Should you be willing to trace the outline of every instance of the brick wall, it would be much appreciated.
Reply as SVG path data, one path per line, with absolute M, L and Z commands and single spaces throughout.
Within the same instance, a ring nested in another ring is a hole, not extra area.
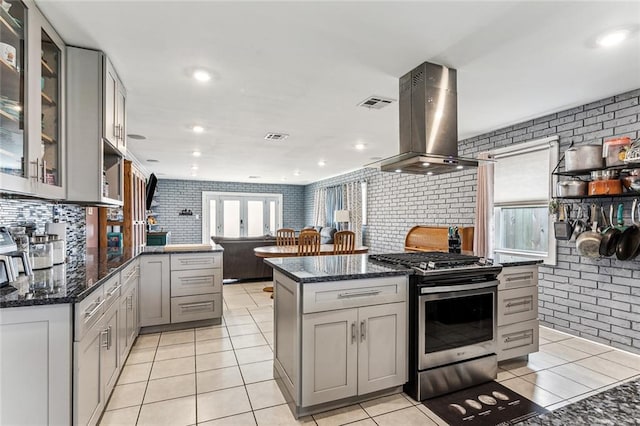
M 271 193 L 283 195 L 283 227 L 290 227 L 298 230 L 304 226 L 304 186 L 294 185 L 261 184 L 226 182 L 179 180 L 170 180 L 164 179 L 157 182 L 156 199 L 159 204 L 154 210 L 158 212 L 158 221 L 165 231 L 171 231 L 171 243 L 200 243 L 202 239 L 202 191 L 249 193 Z M 186 208 L 193 212 L 193 216 L 179 216 L 179 212 Z
M 578 255 L 574 243 L 559 241 L 557 266 L 540 268 L 540 289 L 539 316 L 543 324 L 576 335 L 635 352 L 640 353 L 640 260 L 622 262 L 615 259 L 588 259 Z M 308 185 L 305 191 L 305 222 L 313 223 L 313 193 L 316 188 L 362 179 L 368 182 L 368 220 L 364 240 L 374 253 L 399 251 L 403 250 L 405 233 L 415 224 L 436 225 L 472 225 L 474 221 L 476 185 L 476 172 L 471 170 L 431 177 L 379 172 L 371 169 L 364 169 Z M 640 89 L 517 124 L 459 142 L 460 155 L 476 156 L 479 152 L 557 134 L 560 139 L 560 152 L 566 150 L 572 141 L 577 145 L 584 143 L 600 143 L 613 136 L 629 136 L 634 139 L 640 135 Z M 630 222 L 631 198 L 600 199 L 607 207 L 611 203 L 625 202 L 625 222 Z

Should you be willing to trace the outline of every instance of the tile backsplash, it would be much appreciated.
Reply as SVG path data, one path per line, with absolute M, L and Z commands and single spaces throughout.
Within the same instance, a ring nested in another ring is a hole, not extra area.
M 73 256 L 86 251 L 86 245 L 85 208 L 77 205 L 59 204 L 55 204 L 47 201 L 0 198 L 0 225 L 5 226 L 16 225 L 28 222 L 33 222 L 36 224 L 38 233 L 44 233 L 45 229 L 45 223 L 53 221 L 54 217 L 59 218 L 60 222 L 67 222 L 67 228 L 66 236 L 67 242 L 67 256 Z

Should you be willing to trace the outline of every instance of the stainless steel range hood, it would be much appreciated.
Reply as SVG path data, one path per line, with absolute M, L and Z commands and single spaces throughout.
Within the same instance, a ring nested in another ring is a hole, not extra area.
M 466 168 L 479 166 L 476 159 L 458 157 L 457 110 L 457 95 L 456 70 L 441 65 L 425 62 L 400 78 L 399 110 L 400 126 L 399 136 L 400 154 L 377 163 L 382 171 L 435 175 L 451 172 Z

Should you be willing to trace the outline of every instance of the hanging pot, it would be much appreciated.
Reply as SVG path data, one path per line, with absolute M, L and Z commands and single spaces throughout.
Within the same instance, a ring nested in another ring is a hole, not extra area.
M 585 170 L 603 168 L 602 146 L 598 144 L 589 144 L 567 149 L 565 153 L 565 170 L 570 171 Z
M 591 210 L 591 219 L 593 224 L 591 230 L 580 234 L 576 241 L 576 247 L 579 254 L 586 257 L 596 258 L 600 257 L 599 251 L 602 238 L 602 234 L 598 230 L 598 213 L 596 209 L 596 205 L 592 203 Z
M 616 247 L 616 257 L 620 260 L 631 260 L 640 254 L 640 223 L 635 221 L 636 215 L 636 211 L 638 203 L 638 198 L 633 200 L 631 216 L 633 224 L 623 231 Z

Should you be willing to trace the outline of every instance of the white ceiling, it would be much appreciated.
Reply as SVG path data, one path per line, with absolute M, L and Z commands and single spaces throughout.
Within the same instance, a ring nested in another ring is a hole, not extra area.
M 398 77 L 426 60 L 458 69 L 459 139 L 463 139 L 494 129 L 640 87 L 640 2 L 480 2 L 328 2 L 100 1 L 39 0 L 38 4 L 67 44 L 100 49 L 109 55 L 128 91 L 128 132 L 147 136 L 145 141 L 128 140 L 131 152 L 161 178 L 199 179 L 248 182 L 304 184 L 359 168 L 376 158 L 398 154 L 398 103 L 381 110 L 369 110 L 355 105 L 372 94 L 398 99 Z M 613 49 L 593 48 L 593 39 L 605 30 L 625 25 L 636 29 L 632 38 Z M 206 85 L 189 78 L 193 67 L 205 67 L 215 75 Z M 272 142 L 262 139 L 270 130 L 292 135 L 284 142 Z M 195 135 L 189 127 L 200 123 L 207 131 Z M 359 141 L 367 146 L 362 152 L 353 147 Z M 203 152 L 200 158 L 191 157 L 194 149 Z M 197 176 L 192 178 L 191 166 L 198 165 Z M 318 160 L 326 160 L 326 167 L 317 166 Z

